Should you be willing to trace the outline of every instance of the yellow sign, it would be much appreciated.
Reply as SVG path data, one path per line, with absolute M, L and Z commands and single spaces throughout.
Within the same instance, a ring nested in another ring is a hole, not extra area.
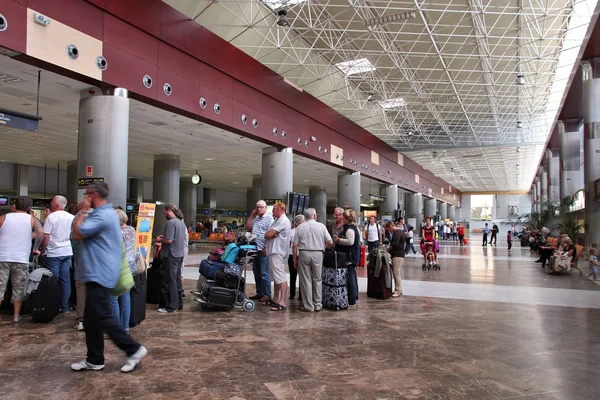
M 137 245 L 146 261 L 146 263 L 150 263 L 151 248 L 153 244 L 152 237 L 153 225 L 155 216 L 156 204 L 150 203 L 139 203 L 139 212 L 137 216 L 137 220 L 136 235 Z

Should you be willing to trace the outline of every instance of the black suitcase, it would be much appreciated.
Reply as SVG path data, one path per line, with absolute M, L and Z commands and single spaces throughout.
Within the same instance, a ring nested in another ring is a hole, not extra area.
M 146 272 L 138 275 L 134 275 L 134 286 L 130 292 L 130 297 L 131 309 L 129 325 L 130 327 L 134 327 L 140 324 L 145 319 L 146 315 L 147 284 L 147 277 Z
M 162 267 L 162 264 L 160 259 L 155 258 L 151 263 L 150 267 L 147 271 L 147 277 L 146 292 L 147 290 L 146 302 L 149 304 L 159 304 L 161 295 L 161 281 L 165 278 L 165 272 Z
M 31 307 L 31 314 L 33 322 L 50 322 L 58 315 L 60 306 L 60 297 L 59 282 L 57 276 L 42 276 L 42 277 L 36 290 L 30 295 Z
M 239 290 L 244 293 L 244 279 L 240 277 L 221 271 L 216 271 L 214 279 L 220 286 L 230 289 L 238 289 L 238 280 L 239 282 Z
M 201 293 L 209 304 L 213 305 L 222 306 L 233 306 L 236 299 L 236 291 L 231 289 L 226 288 L 219 286 L 217 282 L 209 280 L 203 282 L 201 289 Z

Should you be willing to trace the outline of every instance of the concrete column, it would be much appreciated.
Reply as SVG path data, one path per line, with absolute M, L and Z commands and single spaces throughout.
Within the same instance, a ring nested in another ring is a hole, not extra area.
M 66 194 L 66 198 L 70 201 L 78 201 L 78 160 L 69 160 L 67 166 L 67 171 Z
M 536 182 L 534 182 L 531 189 L 532 193 L 531 198 L 531 211 L 532 213 L 537 212 L 537 189 L 535 183 Z
M 203 201 L 205 205 L 209 208 L 213 209 L 217 207 L 216 190 L 217 189 L 204 188 L 203 191 Z
M 108 184 L 110 192 L 108 200 L 115 207 L 120 206 L 125 210 L 127 197 L 128 145 L 130 103 L 127 89 L 117 88 L 112 96 L 108 95 L 89 96 L 89 91 L 84 89 L 79 105 L 78 167 L 78 179 L 103 178 L 104 182 Z M 79 187 L 78 200 L 83 198 L 84 187 Z
M 439 209 L 439 214 L 443 220 L 447 218 L 448 218 L 448 204 L 444 202 L 440 202 L 439 204 L 438 211 Z
M 398 189 L 398 207 L 401 211 L 402 210 L 406 211 L 406 201 L 405 199 L 408 194 L 403 190 L 402 189 Z
M 559 203 L 561 199 L 560 196 L 560 162 L 559 153 L 557 149 L 547 149 L 546 154 L 546 169 L 548 177 L 548 199 L 554 203 Z
M 437 209 L 436 204 L 436 200 L 427 198 L 428 199 L 424 199 L 424 218 L 431 217 L 432 219 L 435 217 Z
M 89 91 L 84 89 L 81 93 L 83 98 L 79 101 L 79 134 L 77 164 L 78 178 L 103 178 L 110 190 L 108 201 L 115 207 L 120 206 L 125 208 L 127 201 L 127 159 L 129 139 L 129 95 L 126 89 L 116 88 L 113 96 L 89 96 Z M 78 192 L 78 200 L 82 200 L 85 187 L 79 187 Z
M 536 192 L 536 212 L 540 213 L 542 209 L 541 198 L 542 200 L 541 193 L 541 183 L 540 178 L 539 176 L 535 178 Z
M 274 199 L 286 202 L 287 198 L 288 192 L 293 192 L 293 153 L 291 148 L 286 148 L 280 151 L 273 147 L 263 148 L 262 161 L 262 195 L 263 199 Z
M 583 96 L 584 132 L 584 171 L 585 193 L 586 198 L 585 207 L 585 222 L 588 227 L 585 232 L 585 244 L 596 247 L 600 246 L 600 201 L 596 201 L 594 192 L 595 181 L 600 179 L 600 58 L 594 58 L 582 62 Z
M 17 192 L 17 196 L 28 196 L 29 193 L 28 188 L 28 166 L 21 164 L 15 164 L 14 171 L 14 186 Z M 59 171 L 56 172 L 59 173 Z
M 412 193 L 407 193 L 405 198 L 406 202 L 406 222 L 414 225 L 415 229 L 415 235 L 419 236 L 422 222 L 423 214 L 423 199 L 421 193 L 410 194 Z M 414 222 L 410 222 L 408 221 L 414 218 Z
M 133 201 L 138 204 L 143 202 L 144 190 L 144 181 L 140 179 L 132 179 L 134 178 L 130 179 L 130 190 L 129 199 Z
M 356 214 L 358 221 L 362 221 L 360 214 L 360 197 L 361 191 L 360 172 L 349 173 L 343 172 L 338 173 L 337 186 L 337 203 L 339 207 L 348 208 L 353 208 Z
M 326 213 L 327 205 L 327 194 L 325 188 L 318 186 L 309 187 L 309 207 L 316 209 L 317 215 L 317 221 L 325 224 L 327 219 L 327 211 Z
M 579 120 L 570 120 L 558 121 L 558 133 L 560 141 L 559 156 L 560 154 L 560 199 L 575 193 L 583 188 L 583 184 L 581 166 L 581 144 L 583 137 L 583 122 Z
M 180 202 L 179 207 L 184 215 L 184 220 L 187 226 L 195 222 L 197 213 L 196 214 L 197 204 L 197 186 L 192 183 L 190 178 L 183 178 L 180 183 Z
M 453 221 L 457 220 L 456 219 L 456 207 L 452 205 L 448 205 L 447 210 L 447 218 Z
M 540 166 L 540 173 L 541 195 L 541 203 L 543 208 L 547 210 L 548 192 L 548 176 L 546 168 L 542 166 Z
M 180 159 L 179 155 L 174 155 L 166 154 L 164 155 L 155 155 L 154 160 L 153 183 L 153 195 L 155 202 L 164 204 L 173 203 L 179 207 L 180 181 Z M 163 208 L 159 203 L 157 207 L 154 225 L 154 235 L 163 235 L 166 224 L 166 220 L 162 214 Z
M 393 214 L 394 211 L 398 209 L 398 189 L 397 185 L 393 184 L 394 185 L 381 185 L 380 194 L 386 199 L 380 203 L 379 209 L 380 213 L 384 213 Z
M 248 204 L 248 211 L 250 212 L 256 207 L 256 203 L 260 200 L 262 199 L 262 176 L 260 175 L 253 175 L 252 180 L 252 198 L 250 204 Z
M 246 211 L 251 212 L 251 210 L 255 207 L 255 203 L 253 197 L 253 190 L 254 189 L 250 188 L 246 190 Z

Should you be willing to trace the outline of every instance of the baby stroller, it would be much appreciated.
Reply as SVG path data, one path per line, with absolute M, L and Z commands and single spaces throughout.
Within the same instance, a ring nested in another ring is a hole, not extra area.
M 437 262 L 437 256 L 435 243 L 430 241 L 424 242 L 424 262 L 422 265 L 422 270 L 428 270 L 433 268 L 435 270 L 441 270 L 440 266 Z
M 200 305 L 202 309 L 206 309 L 211 306 L 234 308 L 241 308 L 245 311 L 252 311 L 256 308 L 254 301 L 248 299 L 244 291 L 247 265 L 252 265 L 257 252 L 256 246 L 250 245 L 242 245 L 235 264 L 227 264 L 213 261 L 209 261 L 210 265 L 206 268 L 201 268 L 201 273 L 198 280 L 197 289 L 191 292 L 194 296 L 194 302 Z

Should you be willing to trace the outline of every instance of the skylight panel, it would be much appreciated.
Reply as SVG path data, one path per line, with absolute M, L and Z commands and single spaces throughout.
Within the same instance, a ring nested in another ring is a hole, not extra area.
M 392 109 L 405 106 L 406 104 L 405 100 L 402 98 L 392 98 L 394 99 L 390 99 L 378 102 L 379 105 L 384 109 Z
M 376 70 L 372 63 L 365 58 L 355 60 L 342 62 L 335 64 L 338 69 L 347 76 L 368 72 Z
M 292 6 L 301 3 L 305 2 L 307 0 L 264 0 L 265 4 L 274 10 L 278 9 L 284 6 Z

